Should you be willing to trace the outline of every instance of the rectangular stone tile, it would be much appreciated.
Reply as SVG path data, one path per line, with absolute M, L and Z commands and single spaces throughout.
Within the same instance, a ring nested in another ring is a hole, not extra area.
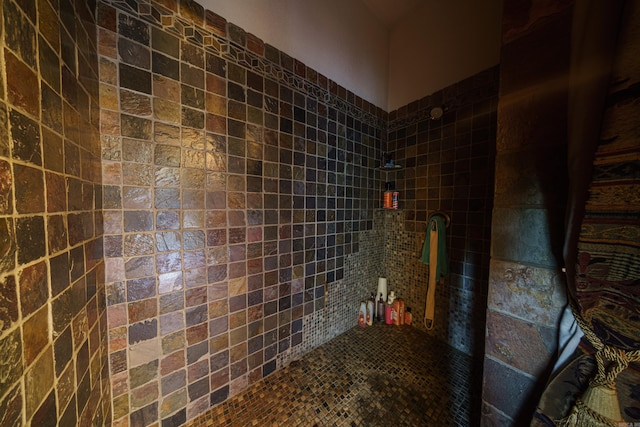
M 493 212 L 492 251 L 495 258 L 507 261 L 517 261 L 529 264 L 536 264 L 541 266 L 556 267 L 562 261 L 553 255 L 561 256 L 557 252 L 562 248 L 554 248 L 550 239 L 550 235 L 542 231 L 550 229 L 549 218 L 547 209 L 537 209 L 496 207 Z M 553 218 L 553 222 L 562 223 L 563 218 Z
M 492 260 L 491 265 L 489 284 L 488 307 L 503 312 L 510 313 L 519 318 L 528 320 L 547 327 L 554 327 L 557 323 L 566 304 L 566 295 L 564 291 L 564 278 L 561 273 L 552 269 L 541 268 L 504 261 Z
M 535 391 L 535 381 L 531 378 L 505 365 L 490 358 L 485 358 L 483 373 L 484 380 L 483 391 L 483 401 L 495 407 L 512 418 L 516 418 L 518 414 L 527 412 L 531 414 L 536 403 L 531 400 Z
M 487 315 L 487 338 L 485 342 L 485 353 L 506 364 L 535 377 L 540 377 L 544 374 L 552 360 L 556 349 L 556 334 L 555 327 L 546 327 L 518 319 L 488 310 Z

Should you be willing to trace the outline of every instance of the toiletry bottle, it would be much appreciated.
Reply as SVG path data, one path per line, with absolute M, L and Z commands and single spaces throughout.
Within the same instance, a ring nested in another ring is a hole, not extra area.
M 400 300 L 399 298 L 394 300 L 393 305 L 393 310 L 392 314 L 393 318 L 393 324 L 398 325 L 400 325 L 399 315 L 400 307 Z
M 399 297 L 398 302 L 399 302 L 398 307 L 398 325 L 404 325 L 405 315 L 405 303 L 403 299 Z
M 393 188 L 392 190 L 393 185 L 392 182 L 386 182 L 385 185 L 385 191 L 383 195 L 383 208 L 388 209 L 392 209 L 393 203 Z
M 410 307 L 407 307 L 405 313 L 405 324 L 407 325 L 411 325 L 412 316 Z
M 358 315 L 358 325 L 362 327 L 366 326 L 366 304 L 363 300 L 360 304 L 360 307 Z
M 391 325 L 392 323 L 393 325 L 393 309 L 392 305 L 388 304 L 386 304 L 385 307 L 385 324 Z
M 384 322 L 385 320 L 385 304 L 384 302 L 382 292 L 381 294 L 380 292 L 379 297 L 377 304 L 377 315 L 376 320 L 380 322 Z
M 393 324 L 394 322 L 394 316 L 393 305 L 395 298 L 394 292 L 392 291 L 391 291 L 388 297 L 387 302 L 385 309 L 385 323 L 389 325 Z
M 399 199 L 399 193 L 398 191 L 394 191 L 392 194 L 392 204 L 391 208 L 394 209 L 398 209 Z
M 385 303 L 386 303 L 387 297 L 387 279 L 384 277 L 379 277 L 378 280 L 377 294 L 382 294 L 382 298 Z
M 375 296 L 373 292 L 372 292 L 369 299 L 373 304 L 372 316 L 371 317 L 372 322 L 374 322 L 376 320 L 377 316 L 377 301 Z
M 367 300 L 366 307 L 366 324 L 370 326 L 373 324 L 374 309 L 374 305 L 373 296 L 371 298 Z

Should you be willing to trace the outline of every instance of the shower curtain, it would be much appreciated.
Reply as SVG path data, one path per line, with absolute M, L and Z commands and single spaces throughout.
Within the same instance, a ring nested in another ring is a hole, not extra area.
M 640 9 L 635 2 L 611 1 L 580 1 L 575 3 L 572 36 L 572 58 L 570 71 L 568 141 L 569 196 L 567 210 L 564 256 L 569 297 L 579 330 L 570 322 L 564 322 L 561 328 L 560 350 L 570 339 L 571 333 L 586 335 L 585 349 L 591 346 L 592 357 L 573 360 L 584 364 L 573 367 L 568 378 L 585 386 L 584 390 L 574 390 L 575 396 L 556 390 L 567 384 L 567 378 L 550 382 L 533 422 L 548 421 L 563 426 L 613 426 L 622 421 L 616 382 L 618 374 L 628 379 L 627 365 L 640 360 L 640 269 L 637 264 L 640 256 L 640 126 L 637 119 L 640 102 L 639 83 L 640 59 L 617 60 L 615 54 L 618 37 L 637 37 L 640 30 Z M 563 406 L 561 419 L 552 418 L 552 404 Z M 626 40 L 625 47 L 630 43 L 637 47 L 640 43 Z M 622 15 L 626 18 L 624 27 L 619 25 Z M 568 347 L 562 357 L 572 351 Z

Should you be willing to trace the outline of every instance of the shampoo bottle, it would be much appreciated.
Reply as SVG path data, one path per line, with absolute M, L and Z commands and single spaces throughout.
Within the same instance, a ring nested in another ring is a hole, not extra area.
M 407 307 L 405 313 L 405 324 L 410 326 L 412 318 L 411 309 L 410 307 Z
M 388 209 L 392 209 L 393 205 L 393 183 L 391 182 L 386 182 L 385 185 L 385 191 L 383 194 L 383 208 Z
M 371 298 L 367 300 L 366 309 L 366 324 L 370 326 L 371 326 L 373 322 L 374 312 L 374 302 Z
M 363 300 L 360 304 L 360 307 L 358 315 L 358 325 L 362 327 L 366 326 L 366 304 Z
M 396 298 L 395 292 L 391 291 L 390 293 L 389 291 L 389 295 L 387 298 L 387 305 L 386 309 L 384 313 L 384 322 L 388 325 L 393 325 L 395 316 L 394 317 L 393 303 Z
M 390 191 L 385 191 L 384 194 L 383 203 L 383 207 L 386 209 L 392 209 L 393 204 L 392 199 L 392 192 Z
M 393 305 L 393 310 L 392 314 L 393 320 L 393 324 L 398 325 L 400 325 L 399 317 L 400 307 L 400 300 L 399 298 L 394 300 Z
M 387 303 L 385 306 L 385 314 L 384 319 L 386 324 L 390 325 L 393 324 L 393 309 L 392 305 Z
M 371 319 L 373 323 L 376 320 L 377 316 L 377 301 L 375 296 L 373 292 L 372 294 L 371 292 L 369 300 L 373 303 L 373 307 Z
M 385 320 L 385 305 L 382 294 L 381 292 L 377 303 L 377 315 L 376 320 L 380 322 L 384 322 Z
M 399 302 L 398 306 L 398 325 L 404 325 L 405 317 L 405 303 L 403 299 L 399 298 L 398 301 Z
M 390 325 L 395 323 L 394 322 L 394 310 L 393 306 L 395 298 L 395 295 L 393 291 L 391 291 L 388 297 L 387 302 L 385 313 L 385 323 Z

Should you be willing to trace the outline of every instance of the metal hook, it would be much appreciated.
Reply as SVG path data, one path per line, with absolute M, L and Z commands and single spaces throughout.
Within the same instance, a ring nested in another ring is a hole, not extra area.
M 450 224 L 451 220 L 449 215 L 446 213 L 442 211 L 438 210 L 436 210 L 429 215 L 429 222 L 433 216 L 438 215 L 443 217 L 445 221 L 445 227 L 448 228 Z

